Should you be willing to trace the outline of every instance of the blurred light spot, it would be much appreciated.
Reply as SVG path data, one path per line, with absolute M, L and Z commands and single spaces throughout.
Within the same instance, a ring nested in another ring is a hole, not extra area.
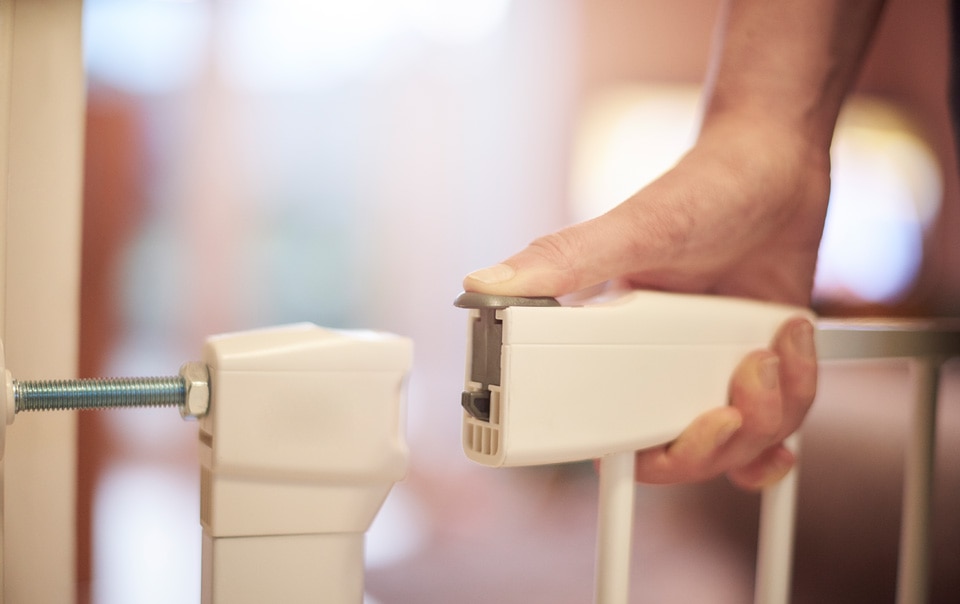
M 460 44 L 472 43 L 485 37 L 498 28 L 508 12 L 511 0 L 488 0 L 480 1 L 458 0 L 406 0 L 412 23 L 421 32 L 434 39 L 445 43 Z
M 922 263 L 924 230 L 937 215 L 942 197 L 942 182 L 937 160 L 926 145 L 890 108 L 874 103 L 861 102 L 850 105 L 841 120 L 832 150 L 832 186 L 831 201 L 821 246 L 815 289 L 818 298 L 864 300 L 870 302 L 890 302 L 903 295 L 916 277 Z
M 219 59 L 224 78 L 231 84 L 246 88 L 274 88 L 295 89 L 308 86 L 315 80 L 335 80 L 366 68 L 372 63 L 392 34 L 399 17 L 395 4 L 378 0 L 352 0 L 348 2 L 325 0 L 285 0 L 278 2 L 263 0 L 244 0 L 233 4 L 226 13 Z
M 208 32 L 209 10 L 205 3 L 171 2 L 159 2 L 146 0 L 89 0 L 84 3 L 83 25 L 84 59 L 90 76 L 117 88 L 136 94 L 151 95 L 183 87 L 196 77 L 202 65 L 203 50 Z
M 84 7 L 84 56 L 90 75 L 120 89 L 141 94 L 155 94 L 181 87 L 197 77 L 204 65 L 206 44 L 214 43 L 214 62 L 225 81 L 237 88 L 297 90 L 336 83 L 383 65 L 397 47 L 413 38 L 446 45 L 466 45 L 487 37 L 501 25 L 507 14 L 511 0 L 490 0 L 481 2 L 429 0 L 238 0 L 228 3 L 158 1 L 154 0 L 89 0 Z
M 435 42 L 465 44 L 483 38 L 500 26 L 510 0 L 493 0 L 481 2 L 422 0 L 243 0 L 229 5 L 230 9 L 225 11 L 222 44 L 219 54 L 221 72 L 230 85 L 243 89 L 271 89 L 296 90 L 334 84 L 383 64 L 386 58 L 405 40 L 417 34 Z
M 182 87 L 196 78 L 204 67 L 206 45 L 214 44 L 214 62 L 225 81 L 237 88 L 298 90 L 337 83 L 382 65 L 398 47 L 411 39 L 447 45 L 465 45 L 481 40 L 496 30 L 506 17 L 511 0 L 490 0 L 482 2 L 427 0 L 242 0 L 226 3 L 139 0 L 91 0 L 84 3 L 84 53 L 89 75 L 112 86 L 138 94 L 156 94 Z
M 668 170 L 693 143 L 696 132 L 696 117 L 699 104 L 699 91 L 688 87 L 663 87 L 620 88 L 600 97 L 589 106 L 578 133 L 571 186 L 574 217 L 579 221 L 586 220 L 607 211 Z
M 924 231 L 938 214 L 942 197 L 941 173 L 934 155 L 899 113 L 889 105 L 861 100 L 847 104 L 834 137 L 831 201 L 820 252 L 814 292 L 815 299 L 862 303 L 894 302 L 908 290 L 921 266 Z M 576 147 L 571 189 L 574 217 L 583 221 L 609 210 L 670 168 L 693 143 L 697 125 L 700 92 L 694 88 L 644 86 L 620 88 L 598 98 L 585 113 Z
M 201 529 L 198 519 L 199 488 L 195 471 L 179 472 L 169 468 L 124 462 L 106 468 L 94 502 L 93 538 L 97 545 L 94 551 L 94 574 L 92 601 L 102 604 L 126 604 L 132 602 L 144 604 L 197 601 L 201 582 Z M 189 543 L 193 546 L 185 549 L 184 543 Z

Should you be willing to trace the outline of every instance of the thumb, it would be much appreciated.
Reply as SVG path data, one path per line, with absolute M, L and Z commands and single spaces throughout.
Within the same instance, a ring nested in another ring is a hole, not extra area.
M 575 292 L 625 274 L 627 251 L 633 247 L 627 230 L 617 225 L 616 221 L 608 214 L 537 239 L 523 250 L 500 263 L 471 273 L 463 281 L 464 290 L 497 295 L 524 296 L 559 296 Z

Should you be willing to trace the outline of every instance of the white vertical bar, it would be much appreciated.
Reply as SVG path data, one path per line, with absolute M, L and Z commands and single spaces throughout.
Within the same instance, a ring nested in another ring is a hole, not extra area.
M 11 71 L 12 64 L 13 2 L 0 2 L 0 222 L 0 276 L 0 341 L 5 341 L 6 271 L 6 230 L 7 226 L 6 209 L 7 197 L 5 191 L 8 178 L 8 146 L 10 123 Z M 0 604 L 4 603 L 4 542 L 4 471 L 3 451 L 0 451 Z M 4 424 L 0 430 L 7 429 Z
M 629 591 L 635 491 L 635 454 L 632 450 L 604 456 L 600 462 L 599 512 L 598 525 L 596 581 L 595 604 L 626 604 L 629 599 Z
M 799 461 L 785 477 L 777 483 L 766 488 L 762 494 L 759 533 L 756 583 L 754 600 L 755 604 L 788 604 L 790 594 L 799 467 Z M 784 443 L 796 456 L 799 452 L 799 433 L 794 433 Z
M 0 209 L 2 213 L 3 275 L 2 332 L 7 367 L 20 379 L 74 376 L 78 352 L 81 191 L 85 94 L 81 41 L 81 0 L 0 0 L 0 111 Z M 3 471 L 3 594 L 6 602 L 74 602 L 76 593 L 75 562 L 76 415 L 69 412 L 50 415 L 21 417 L 7 429 Z
M 930 522 L 935 448 L 936 415 L 941 359 L 928 357 L 911 359 L 911 371 L 914 382 L 914 397 L 909 439 L 905 455 L 904 484 L 896 604 L 921 604 L 927 601 L 929 580 Z

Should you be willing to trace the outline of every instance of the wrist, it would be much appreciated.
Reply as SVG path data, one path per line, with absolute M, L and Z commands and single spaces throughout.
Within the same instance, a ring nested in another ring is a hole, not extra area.
M 830 151 L 833 129 L 833 122 L 820 128 L 806 127 L 802 119 L 792 119 L 769 114 L 753 114 L 736 110 L 722 112 L 718 111 L 706 115 L 701 126 L 696 145 L 697 149 L 716 153 L 716 157 L 726 157 L 731 161 L 752 163 L 773 161 L 784 162 L 807 173 L 821 174 L 828 177 L 830 170 Z
M 708 102 L 705 113 L 705 123 L 715 119 L 738 119 L 753 127 L 766 124 L 791 131 L 813 148 L 828 149 L 839 111 L 855 79 L 882 10 L 884 0 L 805 0 L 798 2 L 768 2 L 764 0 L 727 0 L 724 5 L 714 61 L 711 67 Z
M 812 158 L 823 158 L 828 156 L 840 107 L 821 107 L 807 106 L 787 101 L 772 100 L 767 97 L 746 92 L 734 99 L 726 100 L 732 95 L 713 93 L 704 112 L 698 139 L 724 137 L 757 136 L 768 139 L 779 139 L 782 144 L 790 144 L 799 152 Z

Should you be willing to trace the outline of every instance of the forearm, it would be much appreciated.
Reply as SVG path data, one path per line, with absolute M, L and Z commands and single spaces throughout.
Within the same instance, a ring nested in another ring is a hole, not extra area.
M 801 134 L 814 148 L 828 149 L 839 109 L 856 78 L 884 4 L 884 0 L 728 0 L 724 6 L 708 90 L 708 99 L 704 116 L 704 131 L 725 123 L 750 123 L 756 126 L 771 125 Z

